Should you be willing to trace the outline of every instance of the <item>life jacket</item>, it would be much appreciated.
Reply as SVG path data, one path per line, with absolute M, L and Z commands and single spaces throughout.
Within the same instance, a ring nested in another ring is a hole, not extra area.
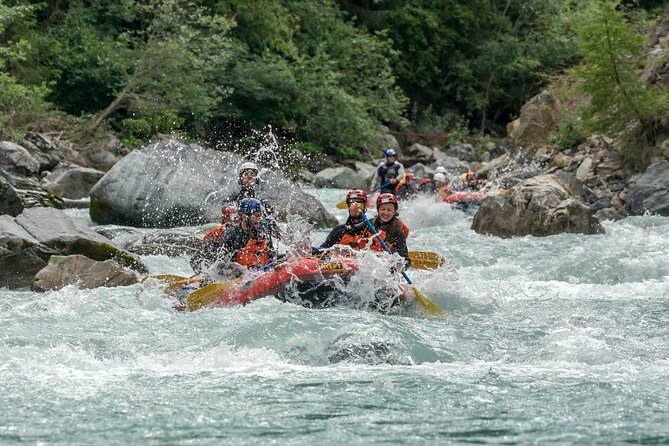
M 401 166 L 398 162 L 394 162 L 393 164 L 389 165 L 384 162 L 379 166 L 377 170 L 377 174 L 381 181 L 381 184 L 385 184 L 387 182 L 392 179 L 396 179 L 399 173 Z
M 202 240 L 206 242 L 213 238 L 213 242 L 214 242 L 218 243 L 223 233 L 227 227 L 229 223 L 226 223 L 213 229 L 206 234 Z
M 267 265 L 269 262 L 269 253 L 267 240 L 261 239 L 250 239 L 245 247 L 238 252 L 235 256 L 235 262 L 243 266 L 250 267 L 259 267 Z
M 353 235 L 346 233 L 343 235 L 338 244 L 346 245 L 356 250 L 364 249 L 367 244 L 369 237 L 368 231 L 366 228 L 361 234 L 357 235 Z

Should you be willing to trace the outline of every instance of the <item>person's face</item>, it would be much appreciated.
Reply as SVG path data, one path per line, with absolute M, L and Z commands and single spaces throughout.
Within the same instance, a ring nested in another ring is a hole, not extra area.
M 243 222 L 243 226 L 246 226 L 245 230 L 246 229 L 259 229 L 262 216 L 261 212 L 255 212 L 250 215 L 244 215 Z
M 415 177 L 414 179 L 413 177 L 409 179 L 408 182 L 409 185 L 414 186 L 416 183 Z
M 243 171 L 241 176 L 242 184 L 247 187 L 251 188 L 255 186 L 257 177 L 257 173 L 253 170 L 249 169 Z
M 395 162 L 397 157 L 395 156 L 390 156 L 385 159 L 387 159 L 387 163 L 390 164 L 394 163 Z
M 395 208 L 394 204 L 390 203 L 383 203 L 377 208 L 377 212 L 382 222 L 385 223 L 389 221 L 394 217 L 395 213 Z
M 362 201 L 351 201 L 348 208 L 349 214 L 352 217 L 357 217 L 360 213 L 361 211 L 365 211 L 366 204 Z

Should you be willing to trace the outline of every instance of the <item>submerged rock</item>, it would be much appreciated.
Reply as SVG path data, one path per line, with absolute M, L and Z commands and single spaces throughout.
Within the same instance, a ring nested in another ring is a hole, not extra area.
M 602 233 L 603 229 L 589 207 L 574 197 L 571 185 L 558 175 L 541 175 L 530 179 L 511 189 L 503 196 L 490 197 L 484 200 L 473 220 L 472 229 L 478 233 L 506 237 L 529 235 L 538 236 L 554 235 L 565 232 L 589 234 Z
M 33 290 L 40 291 L 55 290 L 60 289 L 68 285 L 76 285 L 82 289 L 88 289 L 100 287 L 128 286 L 138 282 L 137 276 L 132 272 L 124 269 L 113 260 L 96 261 L 82 255 L 72 255 L 70 256 L 52 256 L 46 267 L 40 270 L 34 278 L 32 285 Z
M 221 198 L 238 191 L 237 168 L 243 161 L 240 155 L 206 149 L 196 145 L 187 145 L 174 140 L 165 140 L 129 154 L 116 164 L 96 185 L 90 193 L 91 199 L 90 214 L 93 221 L 102 224 L 116 224 L 143 227 L 157 227 L 162 228 L 200 224 L 220 220 Z M 336 224 L 336 218 L 327 212 L 316 198 L 301 191 L 299 187 L 276 172 L 262 170 L 257 195 L 268 200 L 274 207 L 278 219 L 285 220 L 288 214 L 299 214 L 318 227 L 330 227 Z

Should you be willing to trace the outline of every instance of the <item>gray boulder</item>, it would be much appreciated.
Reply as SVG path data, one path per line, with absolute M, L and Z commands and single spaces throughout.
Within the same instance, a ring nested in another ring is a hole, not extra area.
M 434 158 L 433 153 L 433 149 L 418 143 L 415 143 L 403 150 L 402 155 L 403 155 L 402 159 L 405 165 L 409 165 L 417 163 L 427 163 L 431 162 Z
M 244 160 L 236 154 L 205 149 L 196 145 L 187 145 L 174 140 L 164 140 L 128 154 L 105 174 L 90 192 L 91 201 L 90 214 L 93 221 L 102 224 L 116 224 L 132 226 L 164 228 L 219 221 L 220 216 L 221 199 L 239 190 L 237 182 L 237 168 Z M 330 227 L 336 224 L 336 218 L 327 212 L 316 198 L 303 192 L 294 184 L 281 175 L 270 170 L 262 170 L 257 194 L 267 200 L 275 207 L 277 218 L 285 220 L 289 214 L 299 214 L 318 227 Z
M 183 230 L 170 229 L 168 230 L 159 230 L 149 234 L 145 234 L 125 244 L 124 249 L 139 255 L 158 255 L 175 256 L 186 255 L 190 256 L 194 254 L 202 248 L 201 238 L 194 234 Z
M 573 197 L 569 191 L 572 187 L 556 175 L 541 175 L 525 181 L 519 185 L 510 189 L 506 195 L 490 197 L 484 200 L 473 219 L 472 228 L 476 233 L 508 237 L 529 235 L 538 236 L 554 235 L 565 232 L 589 234 L 602 233 L 603 229 L 589 207 Z
M 364 178 L 355 171 L 348 167 L 343 166 L 339 167 L 327 168 L 317 173 L 314 179 L 314 183 L 316 187 L 347 189 L 366 189 L 367 183 Z
M 59 253 L 67 255 L 81 254 L 94 260 L 102 261 L 112 259 L 123 265 L 143 273 L 148 271 L 137 257 L 112 245 L 109 240 L 88 227 L 83 221 L 71 218 L 58 209 L 37 207 L 24 210 L 22 214 L 15 218 L 15 222 L 41 244 L 55 250 Z
M 42 269 L 35 275 L 32 285 L 33 290 L 40 291 L 55 290 L 60 289 L 68 285 L 76 285 L 81 289 L 90 289 L 100 287 L 112 287 L 133 285 L 138 282 L 137 276 L 132 272 L 124 269 L 114 261 L 108 260 L 102 262 L 93 260 L 81 255 L 73 255 L 69 256 L 52 256 L 46 267 Z
M 58 138 L 54 138 L 37 132 L 27 132 L 19 143 L 30 152 L 32 156 L 40 162 L 40 171 L 53 169 L 58 163 L 65 162 L 86 166 L 86 160 L 75 150 L 62 143 Z
M 91 189 L 103 176 L 104 172 L 94 169 L 61 163 L 51 172 L 46 175 L 42 181 L 42 187 L 61 197 L 71 199 L 80 199 L 88 196 Z
M 23 211 L 24 207 L 18 194 L 9 181 L 8 181 L 0 175 L 0 214 L 7 214 L 14 217 L 18 215 Z
M 473 162 L 477 161 L 477 157 L 474 148 L 471 144 L 465 143 L 460 144 L 456 144 L 449 147 L 445 152 L 447 156 L 455 158 L 462 161 Z
M 625 208 L 630 215 L 641 215 L 647 212 L 664 216 L 669 216 L 669 161 L 664 160 L 650 165 L 629 192 L 626 199 Z
M 34 276 L 38 271 L 45 267 L 50 256 L 58 254 L 58 251 L 42 244 L 23 228 L 16 223 L 15 219 L 7 215 L 0 215 L 0 287 L 18 288 L 30 286 Z
M 0 144 L 0 169 L 13 174 L 25 176 L 38 176 L 40 169 L 40 163 L 28 150 L 21 146 L 11 142 L 3 141 Z

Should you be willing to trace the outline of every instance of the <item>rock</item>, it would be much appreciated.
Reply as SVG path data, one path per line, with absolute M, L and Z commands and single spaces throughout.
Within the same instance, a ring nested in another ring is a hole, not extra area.
M 11 183 L 1 176 L 0 177 L 0 214 L 7 214 L 14 217 L 20 214 L 24 208 L 22 201 L 16 191 L 12 186 Z
M 450 175 L 454 176 L 458 176 L 463 173 L 469 172 L 469 167 L 468 163 L 457 158 L 451 156 L 447 156 L 433 163 L 431 167 L 433 171 L 440 166 L 444 167 Z
M 555 155 L 552 159 L 552 164 L 557 167 L 561 168 L 565 168 L 569 167 L 574 160 L 574 158 L 570 156 L 560 152 Z
M 165 140 L 130 153 L 110 169 L 90 192 L 91 201 L 90 212 L 92 220 L 101 224 L 117 224 L 131 226 L 164 228 L 220 221 L 221 199 L 239 190 L 237 182 L 237 168 L 244 160 L 236 154 L 205 149 L 196 145 L 189 145 L 173 140 Z M 331 227 L 337 224 L 336 218 L 327 212 L 316 198 L 305 193 L 297 186 L 278 173 L 263 168 L 257 194 L 273 204 L 278 219 L 285 220 L 289 214 L 299 214 L 318 227 Z
M 41 164 L 40 170 L 50 170 L 59 163 L 64 161 L 83 166 L 87 165 L 86 160 L 76 151 L 71 148 L 66 146 L 57 138 L 53 138 L 37 132 L 27 132 L 19 144 L 27 149 Z
M 384 146 L 386 149 L 391 148 L 397 151 L 398 150 L 400 149 L 400 145 L 395 136 L 389 133 L 384 133 L 383 136 L 383 142 Z
M 202 248 L 201 238 L 189 232 L 170 229 L 172 230 L 162 230 L 143 235 L 136 239 L 132 240 L 124 245 L 124 249 L 139 255 L 163 255 L 176 257 L 182 255 L 191 256 Z
M 52 172 L 44 177 L 42 181 L 42 187 L 62 197 L 70 199 L 79 199 L 87 196 L 92 188 L 103 176 L 105 172 L 89 168 L 74 165 L 60 164 Z
M 5 141 L 0 142 L 0 169 L 1 169 L 7 172 L 25 176 L 38 176 L 40 169 L 40 163 L 28 150 L 21 146 L 11 142 Z
M 585 158 L 578 168 L 576 174 L 576 178 L 584 183 L 590 174 L 592 167 L 592 159 L 588 157 L 589 158 Z
M 413 165 L 412 164 L 411 168 L 405 169 L 405 172 L 413 172 L 416 177 L 418 183 L 422 179 L 429 173 L 433 173 L 434 171 L 435 170 L 429 168 L 423 164 L 421 163 L 417 163 Z
M 530 179 L 508 191 L 506 195 L 490 197 L 484 200 L 474 217 L 472 228 L 477 233 L 508 237 L 528 235 L 539 236 L 553 235 L 565 232 L 591 234 L 604 232 L 598 220 L 593 216 L 590 208 L 576 199 L 570 197 L 570 193 L 565 188 L 564 181 L 553 175 L 541 175 Z
M 636 183 L 630 190 L 626 198 L 625 209 L 631 215 L 641 215 L 647 212 L 664 216 L 669 216 L 669 161 L 664 160 L 651 165 L 646 170 Z
M 618 220 L 623 218 L 624 216 L 613 207 L 608 207 L 610 208 L 605 208 L 598 211 L 593 215 L 600 221 L 613 220 Z
M 433 159 L 433 150 L 426 146 L 422 145 L 418 143 L 414 143 L 403 151 L 403 159 L 406 164 L 414 164 L 419 162 L 424 163 L 430 163 Z
M 70 218 L 61 211 L 53 208 L 38 208 L 25 209 L 23 213 L 14 220 L 20 226 L 40 243 L 66 255 L 81 254 L 94 260 L 102 261 L 112 259 L 139 272 L 144 273 L 148 271 L 141 261 L 133 255 L 125 251 L 120 250 L 114 246 L 104 237 L 91 229 L 82 221 Z
M 321 171 L 316 174 L 314 183 L 316 187 L 321 187 L 345 189 L 366 189 L 367 185 L 366 181 L 356 172 L 351 168 L 342 166 L 342 167 L 327 168 Z
M 473 145 L 464 143 L 462 144 L 456 144 L 449 147 L 445 152 L 446 155 L 457 159 L 469 162 L 474 162 L 478 160 Z
M 507 127 L 507 132 L 516 147 L 521 147 L 526 151 L 531 153 L 535 148 L 545 145 L 547 139 L 551 133 L 555 130 L 560 119 L 560 101 L 552 92 L 545 90 L 528 101 L 521 109 L 519 118 Z
M 368 185 L 370 183 L 373 176 L 376 170 L 376 166 L 365 162 L 355 161 L 354 165 L 357 172 L 365 181 Z
M 100 287 L 106 287 L 127 286 L 137 283 L 137 276 L 132 272 L 125 270 L 114 261 L 108 260 L 102 262 L 93 260 L 81 255 L 72 255 L 70 256 L 52 256 L 46 267 L 40 270 L 34 278 L 32 285 L 33 290 L 38 291 L 57 290 L 69 285 L 76 285 L 81 289 L 90 289 Z
M 109 171 L 121 158 L 107 150 L 97 150 L 88 156 L 89 163 L 95 168 L 105 172 Z
M 58 254 L 58 251 L 43 245 L 14 221 L 16 220 L 8 215 L 0 215 L 0 287 L 18 288 L 31 286 L 34 275 L 45 266 L 50 256 Z

